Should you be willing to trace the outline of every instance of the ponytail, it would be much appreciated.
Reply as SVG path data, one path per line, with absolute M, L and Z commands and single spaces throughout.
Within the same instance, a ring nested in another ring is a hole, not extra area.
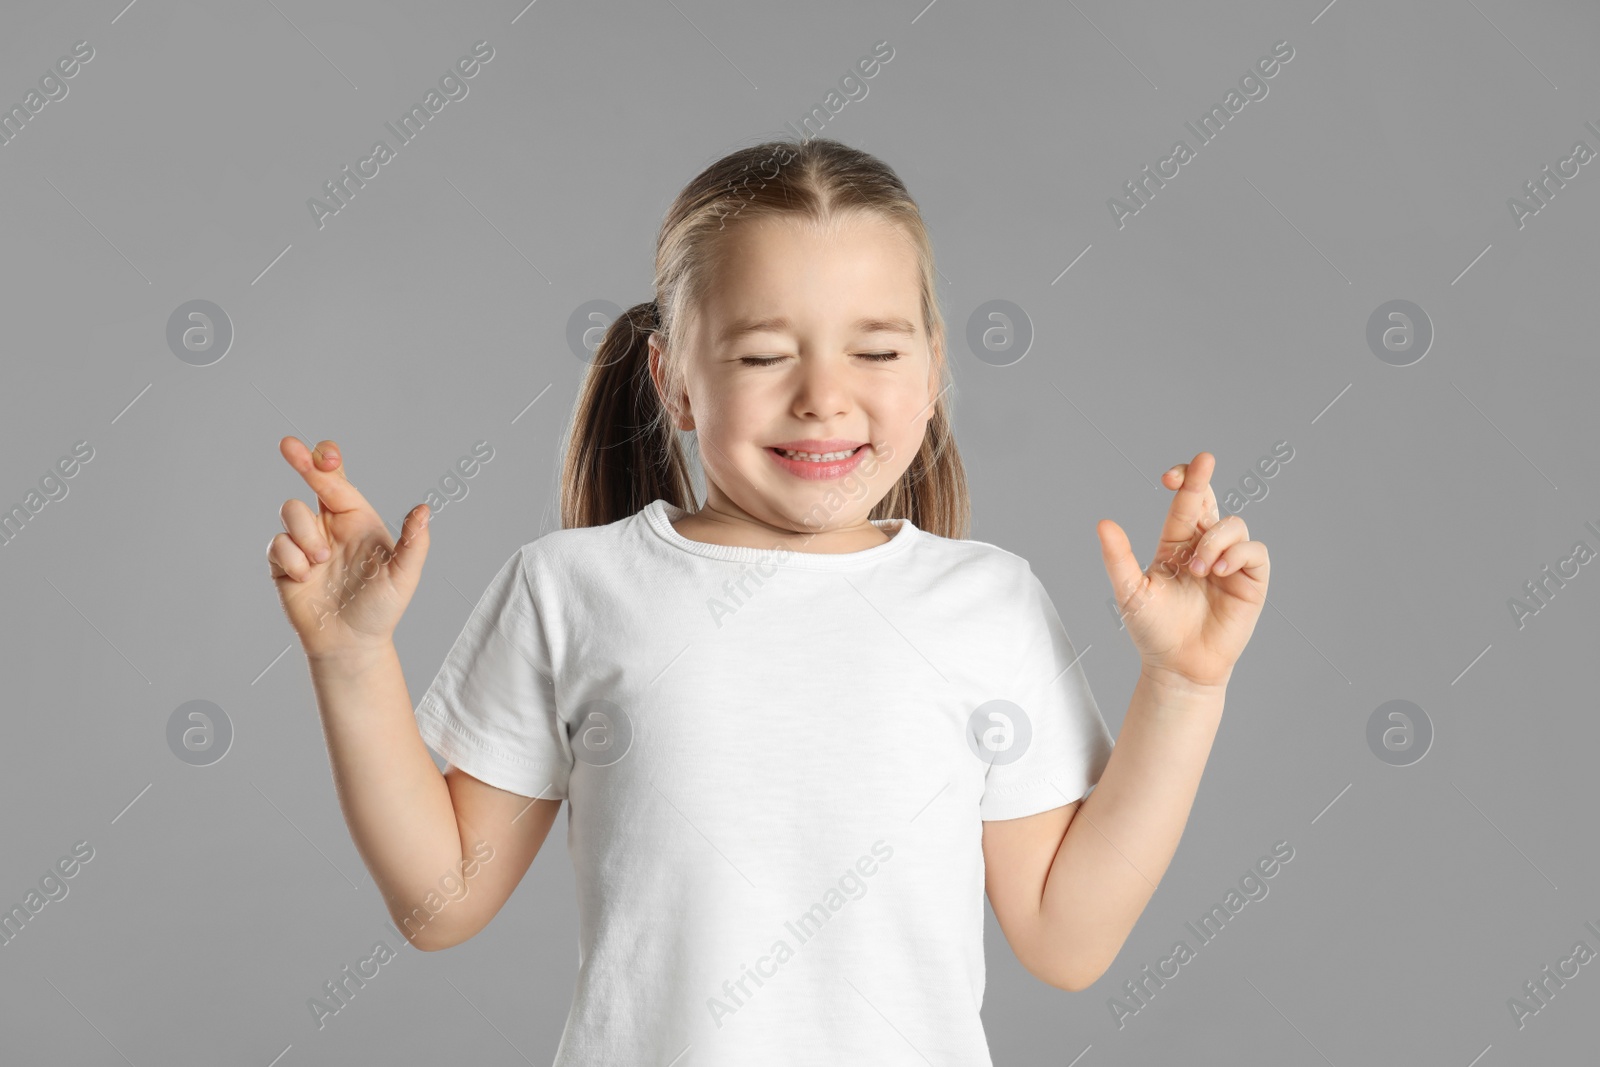
M 694 509 L 692 484 L 684 451 L 660 401 L 649 371 L 648 337 L 659 325 L 657 304 L 653 301 L 630 307 L 608 327 L 596 351 L 575 408 L 561 480 L 561 526 L 567 528 L 605 525 L 631 516 L 658 497 L 688 511 Z

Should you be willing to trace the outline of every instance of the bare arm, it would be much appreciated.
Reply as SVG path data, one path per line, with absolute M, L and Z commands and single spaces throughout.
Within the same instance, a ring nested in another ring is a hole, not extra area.
M 1163 473 L 1163 481 L 1176 491 L 1150 568 L 1141 571 L 1124 531 L 1108 519 L 1097 524 L 1104 559 L 1129 634 L 1141 655 L 1141 670 L 1119 738 L 1094 791 L 1083 802 L 1017 820 L 983 824 L 990 901 L 1019 960 L 1041 980 L 1075 992 L 1089 987 L 1108 969 L 1169 865 L 1187 821 L 1221 719 L 1227 683 L 1264 606 L 1270 566 L 1266 545 L 1248 538 L 1245 522 L 1234 514 L 1222 519 L 1209 480 L 1216 457 L 1203 452 Z
M 472 937 L 497 914 L 536 856 L 560 807 L 561 800 L 533 800 L 488 785 L 452 766 L 444 776 L 436 769 L 417 728 L 398 655 L 391 643 L 378 649 L 311 658 L 309 662 L 339 803 L 357 849 L 379 888 L 390 916 L 416 947 L 430 950 L 449 947 Z
M 1020 819 L 984 823 L 984 845 L 990 901 L 1015 953 L 1030 973 L 1059 988 L 1080 991 L 1095 983 L 1114 960 L 1170 864 L 1186 824 L 1221 719 L 1225 690 L 1194 687 L 1142 670 L 1114 750 L 1093 792 L 1083 801 Z
M 284 528 L 269 544 L 270 571 L 285 610 L 307 656 L 340 805 L 354 841 L 399 929 L 419 948 L 442 948 L 465 941 L 490 921 L 507 900 L 542 845 L 561 801 L 533 800 L 489 786 L 453 766 L 442 776 L 435 768 L 419 733 L 392 634 L 418 583 L 428 546 L 428 507 L 421 504 L 406 515 L 399 542 L 391 542 L 383 521 L 349 480 L 335 442 L 323 440 L 313 452 L 293 436 L 279 441 L 280 453 L 316 493 L 319 511 L 292 497 L 279 509 Z

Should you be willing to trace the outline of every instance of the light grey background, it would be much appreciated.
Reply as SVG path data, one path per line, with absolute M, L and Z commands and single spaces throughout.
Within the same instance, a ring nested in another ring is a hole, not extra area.
M 1600 951 L 1600 875 L 1592 835 L 1599 566 L 1588 564 L 1520 627 L 1507 603 L 1582 542 L 1600 550 L 1594 427 L 1596 248 L 1600 163 L 1590 163 L 1520 228 L 1506 203 L 1581 140 L 1600 151 L 1594 4 L 1511 0 L 989 3 L 367 3 L 111 1 L 7 6 L 0 24 L 0 102 L 9 108 L 80 39 L 96 54 L 1 153 L 4 349 L 0 503 L 9 509 L 80 439 L 95 455 L 0 553 L 5 724 L 0 902 L 9 910 L 80 839 L 95 855 L 0 954 L 0 1058 L 9 1063 L 126 1064 L 549 1063 L 562 1030 L 576 968 L 575 910 L 563 819 L 506 909 L 471 943 L 434 955 L 400 947 L 340 815 L 304 661 L 277 603 L 263 557 L 286 496 L 310 496 L 276 451 L 282 434 L 339 441 L 356 484 L 395 523 L 480 439 L 496 455 L 436 517 L 426 576 L 396 636 L 414 697 L 426 686 L 487 581 L 515 547 L 554 528 L 561 435 L 585 367 L 565 345 L 568 316 L 587 300 L 648 300 L 656 229 L 678 187 L 713 158 L 797 123 L 881 39 L 895 55 L 820 132 L 880 155 L 906 179 L 933 231 L 954 363 L 957 436 L 974 482 L 975 536 L 1028 557 L 1052 594 L 1115 733 L 1131 694 L 1138 658 L 1113 615 L 1093 524 L 1115 518 L 1146 562 L 1170 496 L 1155 479 L 1202 448 L 1216 454 L 1219 496 L 1283 440 L 1294 453 L 1240 514 L 1273 554 L 1271 598 L 1231 685 L 1227 710 L 1177 856 L 1117 961 L 1092 990 L 1065 994 L 1025 974 L 990 917 L 986 1024 L 997 1064 L 1566 1064 L 1593 1047 L 1600 978 L 1589 964 L 1519 1029 L 1506 1002 L 1582 941 Z M 495 50 L 469 88 L 319 230 L 306 204 L 481 39 Z M 1107 1002 L 1159 958 L 1279 840 L 1295 857 L 1145 1008 L 1118 1027 Z M 1396 368 L 1368 348 L 1368 316 L 1395 298 L 1424 308 L 1436 334 L 1425 359 Z M 224 359 L 196 368 L 167 347 L 168 316 L 195 298 L 224 308 L 236 334 Z M 1036 335 L 1025 359 L 993 367 L 964 344 L 969 317 L 995 298 L 1022 307 Z M 1368 748 L 1368 718 L 1396 698 L 1421 706 L 1436 733 L 1422 761 L 1393 767 Z M 191 699 L 218 704 L 235 732 L 225 759 L 196 768 L 168 748 L 168 720 Z M 1281 39 L 1295 55 L 1209 145 L 1186 131 Z M 306 1001 L 383 938 L 400 954 L 320 1031 Z M 1197 156 L 1119 230 L 1106 202 L 1182 137 Z

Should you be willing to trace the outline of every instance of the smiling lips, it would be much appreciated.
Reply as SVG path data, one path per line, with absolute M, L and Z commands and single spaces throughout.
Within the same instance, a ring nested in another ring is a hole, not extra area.
M 828 480 L 842 477 L 858 466 L 865 451 L 865 443 L 844 439 L 804 439 L 767 447 L 765 451 L 772 456 L 780 468 L 798 477 L 814 480 Z

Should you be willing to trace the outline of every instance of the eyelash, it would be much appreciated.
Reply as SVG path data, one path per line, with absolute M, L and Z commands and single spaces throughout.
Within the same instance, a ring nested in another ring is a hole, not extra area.
M 744 356 L 739 359 L 743 365 L 757 367 L 766 367 L 771 365 L 784 357 L 775 356 L 771 357 Z M 859 354 L 873 362 L 887 363 L 899 359 L 899 351 L 885 351 Z

